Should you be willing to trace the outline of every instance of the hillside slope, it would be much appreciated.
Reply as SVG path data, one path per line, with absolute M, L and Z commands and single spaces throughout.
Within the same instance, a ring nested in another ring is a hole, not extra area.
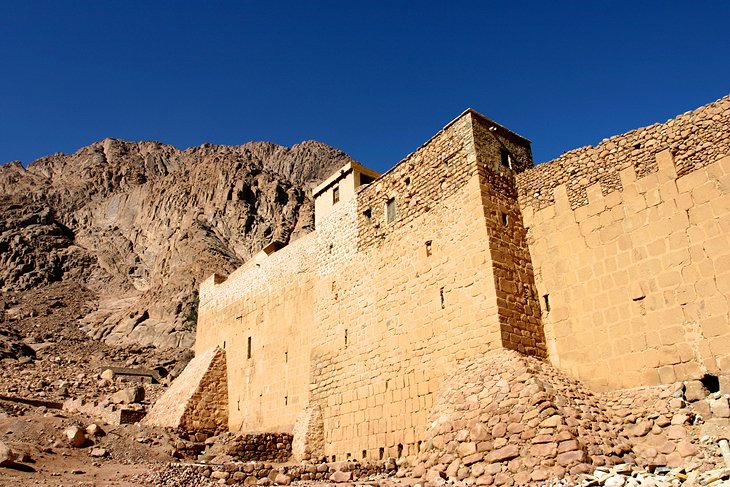
M 96 309 L 82 319 L 82 326 L 91 336 L 115 344 L 135 342 L 163 347 L 186 347 L 192 345 L 197 283 L 212 272 L 229 273 L 273 239 L 288 241 L 313 229 L 313 207 L 306 190 L 351 159 L 346 154 L 319 142 L 307 141 L 289 148 L 265 142 L 253 142 L 238 146 L 203 145 L 182 151 L 157 142 L 128 142 L 112 138 L 82 148 L 73 155 L 58 154 L 37 160 L 25 169 L 16 161 L 0 167 L 0 292 L 19 293 L 64 280 L 73 280 L 90 289 L 97 297 Z

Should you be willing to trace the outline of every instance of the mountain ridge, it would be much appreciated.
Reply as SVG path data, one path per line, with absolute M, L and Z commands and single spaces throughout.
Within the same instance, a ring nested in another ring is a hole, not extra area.
M 204 144 L 183 150 L 155 141 L 132 142 L 108 137 L 77 150 L 74 154 L 55 154 L 35 160 L 26 167 L 12 162 L 0 167 L 0 290 L 4 293 L 19 293 L 61 280 L 74 280 L 89 288 L 97 297 L 97 307 L 79 323 L 93 337 L 113 344 L 134 343 L 164 347 L 186 347 L 191 345 L 197 283 L 212 272 L 230 273 L 273 239 L 287 242 L 313 229 L 313 206 L 308 192 L 314 185 L 351 160 L 347 154 L 324 143 L 309 140 L 288 147 L 268 142 L 250 142 L 236 146 Z

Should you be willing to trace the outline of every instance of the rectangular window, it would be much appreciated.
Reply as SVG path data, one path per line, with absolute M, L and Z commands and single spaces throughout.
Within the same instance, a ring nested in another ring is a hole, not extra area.
M 339 186 L 335 186 L 333 189 L 333 194 L 332 192 L 333 198 L 333 204 L 335 204 L 339 202 L 340 201 L 340 197 Z
M 508 169 L 513 169 L 512 158 L 510 154 L 506 149 L 502 149 L 501 152 L 501 164 L 505 167 L 510 168 Z
M 386 219 L 388 223 L 392 222 L 396 219 L 397 215 L 396 204 L 395 198 L 392 198 L 387 201 L 386 206 Z
M 247 358 L 250 359 L 252 358 L 252 338 L 253 337 L 249 336 L 247 342 Z

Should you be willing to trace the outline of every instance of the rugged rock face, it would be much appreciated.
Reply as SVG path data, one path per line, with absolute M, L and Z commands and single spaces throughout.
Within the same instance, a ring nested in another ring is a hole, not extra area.
M 57 281 L 76 280 L 98 296 L 98 308 L 83 319 L 83 328 L 93 337 L 117 344 L 134 342 L 165 347 L 186 347 L 192 345 L 196 311 L 196 284 L 212 272 L 229 273 L 272 240 L 288 241 L 313 229 L 313 207 L 306 190 L 352 159 L 342 152 L 318 142 L 308 141 L 289 148 L 259 141 L 237 146 L 204 145 L 183 151 L 157 142 L 130 142 L 110 138 L 83 148 L 72 155 L 57 154 L 34 161 L 26 170 L 17 161 L 0 167 L 0 292 L 20 292 Z

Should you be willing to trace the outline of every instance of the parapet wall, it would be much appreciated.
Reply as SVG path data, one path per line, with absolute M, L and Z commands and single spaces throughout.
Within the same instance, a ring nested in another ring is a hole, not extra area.
M 730 322 L 728 313 L 730 290 L 730 97 L 663 123 L 606 140 L 597 147 L 579 149 L 517 176 L 521 207 L 524 216 L 551 362 L 598 389 L 648 385 L 698 377 L 730 367 Z
M 552 161 L 541 164 L 517 175 L 520 205 L 523 209 L 529 206 L 536 211 L 555 203 L 553 189 L 564 184 L 572 209 L 589 204 L 587 189 L 600 182 L 600 191 L 605 195 L 622 188 L 619 172 L 633 166 L 638 179 L 657 171 L 655 154 L 667 149 L 673 154 L 678 176 L 682 176 L 707 165 L 730 153 L 730 95 L 707 105 L 681 115 L 662 124 L 658 123 L 606 139 L 596 146 L 588 146 L 572 150 Z

